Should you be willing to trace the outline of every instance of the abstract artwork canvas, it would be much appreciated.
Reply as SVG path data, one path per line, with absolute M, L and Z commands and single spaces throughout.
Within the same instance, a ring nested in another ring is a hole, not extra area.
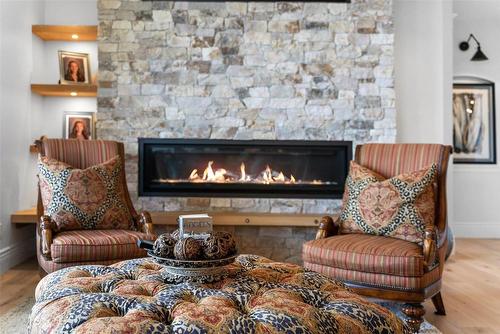
M 493 83 L 459 83 L 453 85 L 453 131 L 454 163 L 485 164 L 496 164 L 496 159 L 495 118 L 495 108 L 494 87 Z

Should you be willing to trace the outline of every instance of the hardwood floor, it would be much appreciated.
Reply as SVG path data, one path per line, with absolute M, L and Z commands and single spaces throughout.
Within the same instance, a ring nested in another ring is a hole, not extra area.
M 34 294 L 35 288 L 40 279 L 38 272 L 38 264 L 36 258 L 33 258 L 13 268 L 0 276 L 0 315 L 15 307 L 18 301 L 24 299 L 29 296 Z
M 442 294 L 447 313 L 446 317 L 435 315 L 433 306 L 430 300 L 425 303 L 426 314 L 425 318 L 444 333 L 463 334 L 467 333 L 496 334 L 500 333 L 500 240 L 457 239 L 456 253 L 445 265 Z
M 476 333 L 487 334 L 500 333 L 500 240 L 458 239 L 457 243 L 456 252 L 445 267 L 444 284 L 442 292 L 447 314 L 446 316 L 439 316 L 434 314 L 434 308 L 430 300 L 425 303 L 426 319 L 440 329 L 443 333 L 462 334 L 471 334 Z M 17 300 L 33 294 L 36 285 L 39 280 L 38 270 L 36 260 L 32 259 L 10 270 L 0 277 L 0 315 L 15 307 Z

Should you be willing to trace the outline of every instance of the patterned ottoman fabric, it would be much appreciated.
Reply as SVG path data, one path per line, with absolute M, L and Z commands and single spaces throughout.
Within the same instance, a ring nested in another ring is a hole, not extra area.
M 30 316 L 29 333 L 188 333 L 192 334 L 213 333 L 381 333 L 411 333 L 408 327 L 389 310 L 368 301 L 350 291 L 342 284 L 296 265 L 274 262 L 265 258 L 251 255 L 241 255 L 230 267 L 231 275 L 222 281 L 208 284 L 189 283 L 172 284 L 163 267 L 146 258 L 125 261 L 109 266 L 81 266 L 62 269 L 43 278 L 36 290 L 36 303 Z

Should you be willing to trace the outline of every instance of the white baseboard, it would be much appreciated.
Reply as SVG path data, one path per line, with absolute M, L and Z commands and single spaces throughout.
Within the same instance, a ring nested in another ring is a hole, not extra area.
M 455 222 L 451 224 L 451 228 L 455 237 L 460 238 L 476 238 L 495 239 L 500 238 L 500 222 Z
M 24 240 L 0 249 L 0 274 L 4 273 L 9 269 L 16 265 L 21 263 L 26 260 L 36 255 L 35 246 L 35 238 L 29 238 L 31 239 Z

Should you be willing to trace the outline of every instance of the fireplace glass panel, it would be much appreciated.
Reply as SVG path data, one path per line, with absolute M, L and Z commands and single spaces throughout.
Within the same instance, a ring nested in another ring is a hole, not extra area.
M 151 196 L 254 197 L 341 198 L 348 169 L 348 162 L 351 158 L 351 142 L 287 141 L 242 141 L 208 140 L 140 139 L 139 180 L 139 192 L 141 196 Z

